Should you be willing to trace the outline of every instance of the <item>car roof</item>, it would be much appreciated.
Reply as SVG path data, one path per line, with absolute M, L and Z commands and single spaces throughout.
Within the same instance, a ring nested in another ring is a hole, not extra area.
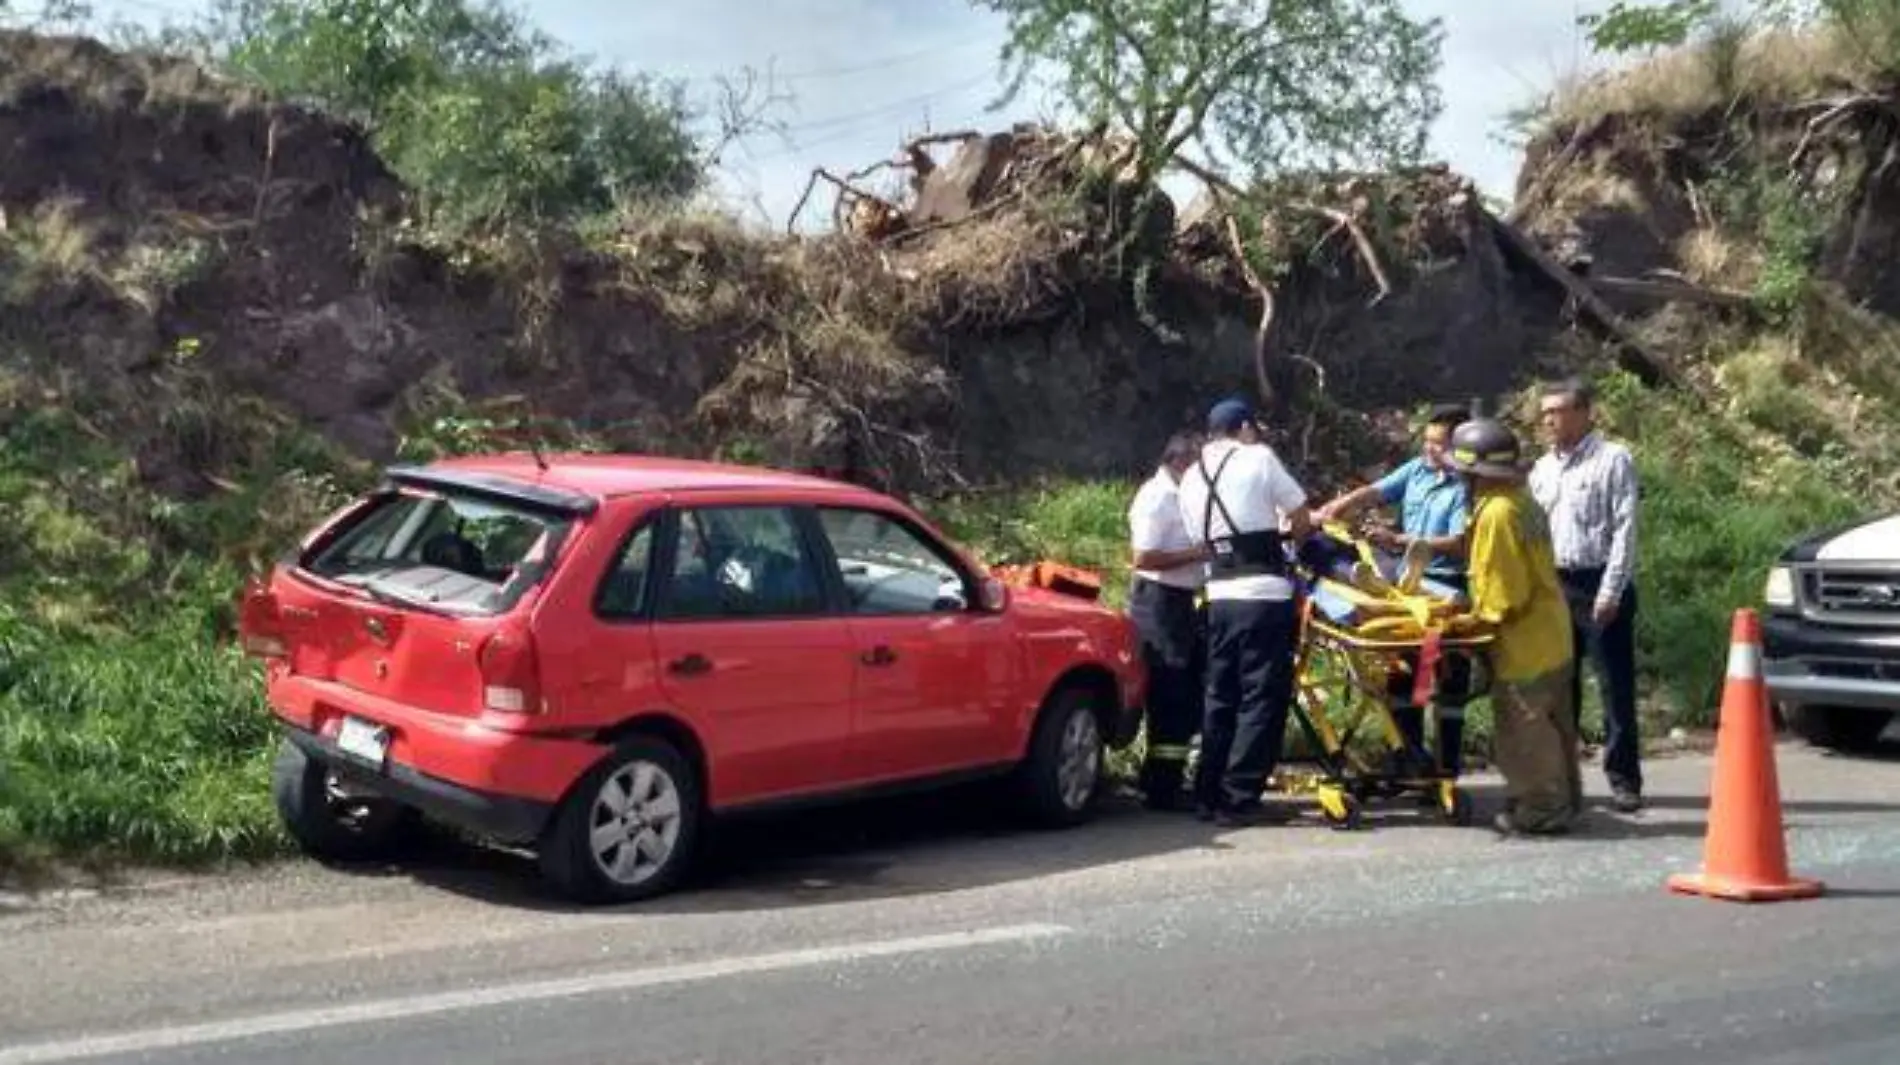
M 862 501 L 893 502 L 881 494 L 846 482 L 767 468 L 651 455 L 582 453 L 543 453 L 539 461 L 529 452 L 454 457 L 430 463 L 425 469 L 494 476 L 529 484 L 575 492 L 602 499 L 651 492 L 706 490 L 783 490 L 816 491 Z

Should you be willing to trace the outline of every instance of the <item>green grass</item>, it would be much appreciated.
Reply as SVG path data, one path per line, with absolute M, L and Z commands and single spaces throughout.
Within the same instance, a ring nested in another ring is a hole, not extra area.
M 8 767 L 0 783 L 0 850 L 10 838 L 42 850 L 83 857 L 91 852 L 173 862 L 274 854 L 283 846 L 266 789 L 271 728 L 254 669 L 231 648 L 218 645 L 187 619 L 136 634 L 76 637 L 50 632 L 9 612 L 0 616 L 0 764 Z
M 1809 532 L 1884 506 L 1851 489 L 1845 475 L 1838 479 L 1734 418 L 1692 411 L 1679 397 L 1645 391 L 1626 378 L 1612 378 L 1601 401 L 1610 434 L 1632 446 L 1643 487 L 1638 536 L 1638 657 L 1642 685 L 1656 724 L 1698 727 L 1712 724 L 1719 702 L 1731 616 L 1737 608 L 1758 606 L 1766 570 L 1790 541 Z
M 1130 573 L 1126 513 L 1138 482 L 1083 481 L 1042 485 L 946 499 L 924 508 L 943 530 L 993 564 L 1015 564 L 1050 559 L 1099 571 L 1104 579 L 1104 600 L 1118 607 L 1125 603 Z
M 336 504 L 354 473 L 319 444 L 228 407 L 210 408 L 222 432 L 265 442 L 250 454 L 233 453 L 220 476 L 239 487 L 187 503 L 146 488 L 134 463 L 110 444 L 99 426 L 111 413 L 44 404 L 31 389 L 0 389 L 0 506 L 16 518 L 0 548 L 0 873 L 34 867 L 50 858 L 190 862 L 278 854 L 285 846 L 267 796 L 269 724 L 257 671 L 229 643 L 241 574 L 292 541 L 316 516 Z

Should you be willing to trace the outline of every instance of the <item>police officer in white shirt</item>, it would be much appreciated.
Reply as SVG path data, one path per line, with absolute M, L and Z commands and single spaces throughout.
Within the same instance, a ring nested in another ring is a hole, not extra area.
M 1296 626 L 1294 591 L 1288 543 L 1305 537 L 1312 528 L 1306 494 L 1263 440 L 1252 407 L 1241 399 L 1227 399 L 1212 407 L 1207 425 L 1213 437 L 1179 485 L 1180 507 L 1190 540 L 1211 550 L 1208 578 L 1208 654 L 1201 755 L 1194 785 L 1200 817 L 1230 825 L 1252 821 L 1262 810 L 1262 793 L 1280 754 L 1293 687 Z
M 1168 440 L 1157 471 L 1137 490 L 1128 512 L 1134 574 L 1129 593 L 1129 614 L 1136 627 L 1150 678 L 1146 714 L 1146 747 L 1139 785 L 1151 810 L 1177 809 L 1182 798 L 1185 765 L 1191 739 L 1201 726 L 1205 654 L 1204 620 L 1195 599 L 1205 579 L 1208 549 L 1189 539 L 1178 501 L 1178 482 L 1198 458 L 1200 441 L 1193 434 L 1179 433 Z

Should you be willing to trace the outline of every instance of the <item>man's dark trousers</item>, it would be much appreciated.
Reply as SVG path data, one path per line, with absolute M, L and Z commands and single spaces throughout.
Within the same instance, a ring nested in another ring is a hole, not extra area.
M 1578 665 L 1572 672 L 1573 710 L 1581 730 L 1583 662 L 1586 654 L 1594 663 L 1605 710 L 1604 770 L 1612 788 L 1641 794 L 1640 742 L 1636 703 L 1636 676 L 1634 626 L 1638 600 L 1633 582 L 1625 586 L 1614 621 L 1599 630 L 1593 619 L 1594 605 L 1603 570 L 1594 569 L 1565 569 L 1560 574 L 1573 619 L 1573 644 Z
M 1192 591 L 1137 577 L 1130 590 L 1129 613 L 1138 633 L 1150 680 L 1146 711 L 1146 752 L 1139 785 L 1149 805 L 1163 808 L 1172 807 L 1181 796 L 1186 759 L 1193 734 L 1201 726 L 1206 654 L 1204 624 Z
M 1444 774 L 1455 776 L 1461 774 L 1464 713 L 1470 699 L 1472 669 L 1469 657 L 1464 652 L 1446 652 L 1438 661 L 1432 686 L 1434 704 L 1437 710 L 1437 766 Z M 1413 703 L 1415 672 L 1420 667 L 1420 652 L 1412 651 L 1402 655 L 1408 667 L 1405 671 L 1393 671 L 1387 686 L 1388 704 L 1402 736 L 1417 755 L 1425 756 L 1424 737 L 1425 708 Z M 1428 578 L 1451 589 L 1461 596 L 1469 597 L 1468 580 L 1463 574 L 1429 573 Z
M 1446 775 L 1457 776 L 1462 772 L 1462 749 L 1465 709 L 1468 704 L 1472 673 L 1470 660 L 1464 652 L 1446 651 L 1436 665 L 1432 704 L 1437 712 L 1437 768 Z M 1425 708 L 1413 703 L 1415 672 L 1420 666 L 1420 652 L 1408 651 L 1402 656 L 1409 667 L 1403 672 L 1394 670 L 1386 685 L 1395 724 L 1414 755 L 1429 757 L 1425 749 Z
M 1196 796 L 1202 810 L 1244 812 L 1258 807 L 1267 781 L 1281 752 L 1294 679 L 1292 674 L 1295 607 L 1291 602 L 1211 598 L 1208 607 L 1208 659 L 1201 755 L 1196 775 Z

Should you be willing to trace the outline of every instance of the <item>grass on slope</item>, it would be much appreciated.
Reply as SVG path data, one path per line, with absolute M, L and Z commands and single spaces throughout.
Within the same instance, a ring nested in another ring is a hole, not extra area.
M 18 395 L 0 405 L 0 509 L 15 517 L 0 551 L 0 869 L 53 855 L 174 861 L 274 853 L 282 846 L 264 786 L 270 728 L 256 671 L 229 644 L 234 595 L 245 560 L 272 554 L 339 497 L 332 481 L 307 473 L 323 453 L 290 434 L 269 435 L 271 457 L 240 471 L 241 486 L 186 504 L 142 488 L 135 462 L 102 440 L 85 414 Z
M 1605 115 L 1644 116 L 1680 116 L 1702 114 L 1746 100 L 1777 103 L 1849 95 L 1855 90 L 1882 89 L 1891 81 L 1895 55 L 1900 55 L 1900 7 L 1882 0 L 1853 15 L 1851 25 L 1832 19 L 1803 27 L 1769 27 L 1752 31 L 1741 25 L 1713 28 L 1697 40 L 1627 65 L 1561 79 L 1539 109 L 1544 122 L 1557 127 L 1574 127 Z

